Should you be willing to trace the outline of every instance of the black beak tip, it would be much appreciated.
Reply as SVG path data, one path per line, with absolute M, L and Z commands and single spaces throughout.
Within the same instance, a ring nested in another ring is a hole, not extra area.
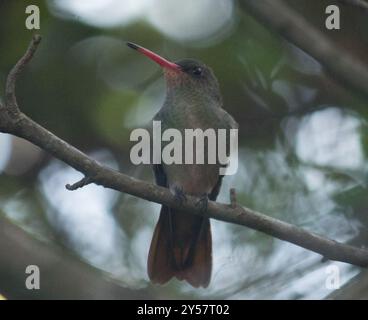
M 139 46 L 131 42 L 126 42 L 126 45 L 131 48 L 135 50 L 139 49 Z

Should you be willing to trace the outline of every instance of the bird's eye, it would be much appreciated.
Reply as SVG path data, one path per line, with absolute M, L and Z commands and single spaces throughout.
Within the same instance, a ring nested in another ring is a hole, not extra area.
M 202 75 L 203 69 L 200 67 L 195 67 L 192 71 L 193 75 L 198 76 Z

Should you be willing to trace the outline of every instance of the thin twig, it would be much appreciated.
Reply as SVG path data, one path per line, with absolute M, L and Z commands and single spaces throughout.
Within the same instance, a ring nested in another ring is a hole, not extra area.
M 230 191 L 230 206 L 231 208 L 236 209 L 237 207 L 237 201 L 236 190 L 235 188 L 231 188 Z
M 28 48 L 23 56 L 16 64 L 9 73 L 6 81 L 5 94 L 5 103 L 8 108 L 13 110 L 8 111 L 16 111 L 18 108 L 16 99 L 15 90 L 16 81 L 19 75 L 30 61 L 32 58 L 38 46 L 41 41 L 41 35 L 34 35 L 32 40 Z
M 74 191 L 87 185 L 93 183 L 93 179 L 90 177 L 84 177 L 79 181 L 73 184 L 68 184 L 65 186 L 67 190 L 72 191 Z
M 150 201 L 162 204 L 172 208 L 202 216 L 206 216 L 215 219 L 248 227 L 265 233 L 276 238 L 289 242 L 320 254 L 330 259 L 344 262 L 363 267 L 368 267 L 368 250 L 362 249 L 337 242 L 308 231 L 296 226 L 276 219 L 244 207 L 237 206 L 235 209 L 226 204 L 209 201 L 207 211 L 203 212 L 197 205 L 198 199 L 187 195 L 187 201 L 180 204 L 175 197 L 168 189 L 142 181 L 101 165 L 79 150 L 59 138 L 20 112 L 10 121 L 19 122 L 18 126 L 7 122 L 3 123 L 0 116 L 0 128 L 12 134 L 23 138 L 31 142 L 82 173 L 91 179 L 94 183 Z

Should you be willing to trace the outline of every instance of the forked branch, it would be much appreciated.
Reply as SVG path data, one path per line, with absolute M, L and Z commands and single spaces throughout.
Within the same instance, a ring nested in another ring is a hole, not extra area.
M 9 75 L 6 90 L 8 97 L 0 110 L 0 131 L 7 132 L 25 139 L 38 146 L 52 155 L 84 174 L 85 178 L 67 189 L 74 190 L 87 184 L 93 183 L 122 192 L 150 201 L 162 204 L 198 215 L 203 215 L 215 219 L 248 227 L 265 233 L 276 238 L 289 242 L 320 254 L 328 259 L 340 261 L 363 267 L 368 267 L 368 251 L 363 249 L 340 243 L 326 238 L 293 225 L 241 206 L 237 205 L 235 190 L 231 191 L 231 205 L 209 201 L 207 212 L 203 212 L 196 204 L 198 199 L 188 196 L 186 201 L 179 204 L 169 190 L 144 181 L 139 180 L 104 166 L 50 132 L 22 113 L 15 104 L 15 84 L 17 77 L 30 60 L 41 38 L 37 35 L 32 41 L 25 55 L 19 61 Z M 13 113 L 15 106 L 18 110 Z

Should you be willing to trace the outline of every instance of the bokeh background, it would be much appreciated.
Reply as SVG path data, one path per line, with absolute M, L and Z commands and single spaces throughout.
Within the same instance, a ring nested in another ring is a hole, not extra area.
M 342 87 L 325 73 L 317 61 L 261 25 L 231 0 L 51 0 L 32 2 L 40 7 L 42 42 L 32 63 L 19 80 L 17 90 L 18 102 L 25 113 L 48 129 L 101 162 L 137 178 L 153 181 L 149 166 L 134 167 L 129 160 L 129 135 L 132 129 L 146 125 L 164 101 L 165 85 L 159 67 L 124 45 L 124 40 L 138 43 L 172 60 L 188 57 L 199 59 L 212 67 L 219 80 L 226 110 L 240 123 L 239 168 L 237 175 L 225 177 L 219 201 L 228 202 L 229 188 L 236 187 L 240 204 L 342 242 L 360 246 L 368 245 L 367 184 L 368 128 L 368 110 L 365 101 Z M 32 250 L 56 251 L 64 264 L 52 263 L 44 257 L 48 272 L 41 270 L 41 281 L 56 283 L 52 292 L 46 292 L 43 297 L 74 297 L 65 286 L 67 279 L 53 279 L 53 272 L 77 262 L 78 272 L 82 275 L 76 287 L 89 286 L 83 274 L 90 273 L 115 287 L 127 288 L 127 292 L 113 291 L 108 285 L 97 288 L 99 297 L 116 298 L 148 297 L 153 298 L 199 298 L 266 299 L 323 298 L 333 292 L 326 287 L 327 267 L 333 265 L 339 268 L 342 285 L 361 272 L 359 268 L 343 263 L 323 261 L 321 256 L 247 228 L 212 220 L 214 267 L 212 280 L 208 289 L 195 289 L 184 283 L 173 281 L 164 286 L 154 286 L 149 282 L 146 272 L 146 261 L 153 228 L 158 217 L 159 205 L 93 185 L 69 193 L 64 184 L 76 182 L 82 175 L 24 140 L 0 133 L 0 214 L 3 224 L 10 222 L 17 227 L 10 234 L 26 232 L 13 241 L 37 243 L 26 251 L 32 258 Z M 325 10 L 330 1 L 293 0 L 286 2 L 338 45 L 368 64 L 367 13 L 341 4 L 341 30 L 329 31 L 324 28 Z M 0 0 L 0 84 L 3 89 L 7 73 L 27 47 L 33 33 L 25 28 L 25 8 L 29 1 Z M 17 252 L 17 245 L 4 245 L 6 232 L 0 240 L 0 293 L 16 298 L 31 297 L 34 293 L 24 293 L 24 271 L 8 272 L 9 261 L 26 253 Z M 76 297 L 92 297 L 90 292 Z

